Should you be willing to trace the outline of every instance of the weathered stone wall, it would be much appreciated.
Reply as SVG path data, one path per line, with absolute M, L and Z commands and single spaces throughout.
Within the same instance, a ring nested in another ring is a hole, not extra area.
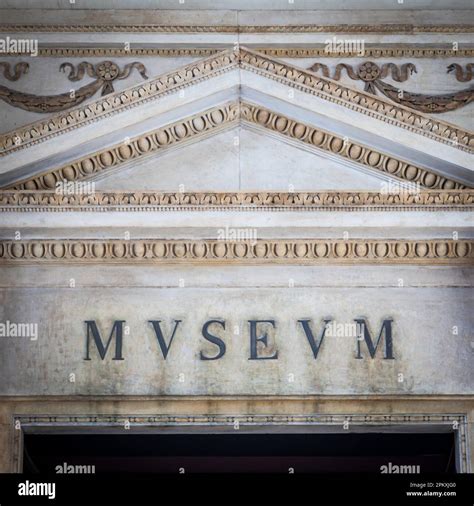
M 474 394 L 472 327 L 472 293 L 463 280 L 461 268 L 411 266 L 385 267 L 334 266 L 308 267 L 301 266 L 193 267 L 116 267 L 109 269 L 91 265 L 76 269 L 45 267 L 35 277 L 33 269 L 24 269 L 25 276 L 16 280 L 16 288 L 2 288 L 2 321 L 38 323 L 37 341 L 26 337 L 8 337 L 1 340 L 0 395 L 267 395 L 370 394 Z M 358 318 L 365 318 L 374 344 L 379 336 L 383 320 L 392 318 L 393 359 L 386 359 L 385 343 L 382 338 L 374 359 L 370 357 L 366 341 L 360 344 L 362 359 L 357 359 L 357 338 L 350 329 L 326 336 L 315 360 L 308 338 L 299 320 L 309 319 L 316 345 L 321 337 L 323 319 L 348 325 Z M 114 321 L 123 320 L 123 361 L 115 361 L 115 342 L 111 343 L 105 359 L 101 360 L 90 331 L 90 361 L 86 360 L 87 327 L 85 322 L 94 320 L 105 344 L 108 340 Z M 256 323 L 256 338 L 268 333 L 268 346 L 258 343 L 258 356 L 269 357 L 278 352 L 278 360 L 251 360 L 250 320 L 275 320 L 275 326 Z M 201 352 L 207 357 L 216 357 L 220 347 L 202 336 L 203 324 L 212 319 L 225 321 L 225 330 L 219 323 L 209 327 L 209 333 L 220 338 L 226 347 L 225 355 L 216 360 L 201 360 Z M 169 344 L 176 320 L 180 320 L 166 360 L 150 320 L 160 320 L 165 343 Z

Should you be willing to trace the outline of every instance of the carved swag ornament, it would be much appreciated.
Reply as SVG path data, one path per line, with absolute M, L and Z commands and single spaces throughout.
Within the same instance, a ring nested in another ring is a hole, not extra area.
M 336 66 L 332 77 L 327 65 L 317 62 L 307 69 L 316 72 L 321 71 L 324 77 L 331 78 L 337 81 L 341 76 L 342 71 L 346 70 L 348 76 L 354 80 L 362 80 L 365 84 L 364 90 L 375 95 L 377 90 L 395 102 L 419 111 L 429 113 L 442 113 L 458 109 L 474 101 L 474 87 L 468 88 L 457 92 L 437 95 L 411 93 L 397 88 L 383 81 L 389 74 L 395 82 L 405 82 L 410 75 L 417 72 L 416 67 L 413 63 L 407 63 L 400 66 L 393 63 L 386 63 L 380 66 L 373 62 L 367 61 L 362 63 L 354 70 L 352 65 L 341 63 Z M 473 64 L 467 64 L 465 74 L 460 64 L 450 64 L 447 69 L 447 73 L 455 71 L 456 80 L 466 82 L 472 79 L 472 72 Z
M 80 81 L 86 73 L 90 77 L 96 78 L 96 80 L 76 90 L 56 95 L 43 96 L 20 92 L 0 85 L 0 98 L 11 105 L 31 112 L 48 113 L 66 110 L 81 103 L 95 94 L 98 90 L 102 89 L 102 96 L 114 92 L 113 81 L 127 78 L 135 67 L 144 79 L 148 79 L 145 66 L 137 61 L 125 65 L 122 70 L 113 61 L 103 61 L 95 65 L 88 62 L 81 62 L 76 69 L 73 64 L 66 62 L 60 65 L 60 70 L 64 72 L 69 69 L 68 79 L 73 82 Z M 28 72 L 29 66 L 26 62 L 16 63 L 12 74 L 10 64 L 5 62 L 0 62 L 0 69 L 3 69 L 3 76 L 10 81 L 16 81 L 24 74 Z

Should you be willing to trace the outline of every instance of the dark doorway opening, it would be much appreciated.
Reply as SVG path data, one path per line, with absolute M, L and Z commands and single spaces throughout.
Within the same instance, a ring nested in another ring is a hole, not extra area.
M 259 472 L 288 473 L 291 467 L 295 472 L 371 472 L 380 473 L 382 466 L 388 466 L 393 473 L 403 465 L 403 471 L 456 473 L 454 433 L 248 433 L 235 431 L 231 433 L 91 434 L 24 434 L 24 473 L 57 473 L 60 465 L 63 472 L 106 472 L 197 473 L 249 473 Z

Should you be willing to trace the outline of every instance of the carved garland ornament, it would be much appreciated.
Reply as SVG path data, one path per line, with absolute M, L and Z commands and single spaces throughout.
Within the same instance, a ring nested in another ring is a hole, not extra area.
M 376 264 L 380 263 L 425 264 L 474 264 L 474 242 L 467 240 L 332 240 L 327 239 L 299 240 L 282 239 L 278 240 L 235 241 L 210 240 L 42 240 L 20 241 L 0 241 L 0 264 L 43 262 L 73 262 L 102 263 L 106 262 L 161 263 L 216 263 L 220 262 L 244 264 L 280 263 L 297 265 L 327 263 L 363 263 Z
M 197 137 L 209 132 L 231 127 L 240 119 L 250 124 L 255 125 L 337 155 L 349 160 L 398 178 L 433 189 L 457 189 L 466 188 L 463 184 L 439 175 L 368 147 L 352 141 L 347 142 L 341 137 L 299 122 L 252 104 L 233 102 L 204 112 L 189 119 L 171 124 L 131 140 L 94 153 L 66 165 L 11 185 L 8 189 L 21 190 L 43 190 L 54 189 L 58 182 L 83 180 L 120 166 L 134 159 L 152 154 L 171 145 Z
M 465 151 L 472 152 L 474 147 L 474 135 L 460 128 L 403 107 L 392 104 L 373 95 L 353 90 L 309 72 L 245 49 L 241 48 L 237 51 L 226 50 L 210 58 L 193 63 L 144 83 L 76 108 L 48 119 L 39 121 L 0 136 L 0 155 L 21 149 L 119 112 L 142 104 L 214 76 L 233 69 L 240 65 L 247 70 L 277 81 L 297 89 L 356 111 Z
M 73 81 L 80 81 L 86 72 L 89 77 L 95 77 L 96 80 L 78 89 L 61 94 L 44 96 L 20 92 L 0 85 L 0 99 L 13 106 L 32 112 L 47 113 L 63 111 L 81 103 L 95 94 L 98 90 L 102 90 L 102 96 L 114 92 L 113 81 L 127 78 L 132 70 L 137 69 L 143 78 L 147 80 L 146 70 L 143 64 L 138 62 L 128 63 L 121 71 L 118 65 L 110 61 L 104 61 L 95 65 L 85 62 L 80 63 L 76 69 L 73 64 L 67 62 L 60 65 L 61 72 L 69 69 L 68 80 Z M 21 73 L 22 69 L 28 69 L 28 63 L 21 62 L 15 66 L 15 76 Z M 5 70 L 4 74 L 9 73 L 9 64 L 1 61 L 0 66 L 4 66 Z
M 331 76 L 327 65 L 317 62 L 308 69 L 314 72 L 321 70 L 325 77 L 330 77 L 334 80 L 339 80 L 343 68 L 352 80 L 362 80 L 365 84 L 364 91 L 375 94 L 377 90 L 395 102 L 422 112 L 431 113 L 442 113 L 458 109 L 474 101 L 474 88 L 470 88 L 451 93 L 435 95 L 411 93 L 399 89 L 381 80 L 390 75 L 395 82 L 405 82 L 410 75 L 417 72 L 416 67 L 413 63 L 407 63 L 400 66 L 390 63 L 386 63 L 380 66 L 370 60 L 360 63 L 356 71 L 350 64 L 341 63 L 336 65 L 333 75 Z M 448 67 L 447 73 L 456 70 L 456 80 L 466 82 L 472 78 L 472 64 L 466 65 L 466 74 L 464 75 L 461 65 L 453 64 Z
M 112 81 L 127 78 L 132 69 L 136 68 L 144 79 L 148 79 L 144 65 L 138 62 L 127 64 L 121 72 L 118 65 L 110 61 L 104 61 L 95 65 L 85 62 L 80 63 L 76 71 L 72 64 L 67 62 L 60 65 L 60 70 L 70 69 L 68 77 L 71 81 L 80 81 L 86 72 L 88 76 L 97 78 L 97 80 L 73 92 L 50 96 L 44 96 L 22 93 L 0 85 L 0 98 L 13 106 L 33 112 L 41 112 L 45 113 L 62 111 L 78 105 L 93 95 L 98 89 L 102 88 L 102 97 L 114 91 Z M 377 89 L 389 98 L 396 102 L 423 112 L 440 113 L 450 111 L 466 105 L 474 100 L 474 89 L 467 89 L 452 93 L 433 96 L 404 92 L 400 97 L 400 90 L 382 81 L 390 73 L 393 80 L 404 83 L 408 78 L 408 70 L 411 74 L 418 71 L 413 63 L 402 64 L 400 68 L 392 63 L 387 63 L 380 66 L 367 60 L 359 65 L 357 71 L 353 70 L 352 66 L 344 63 L 338 64 L 331 79 L 339 80 L 343 68 L 352 80 L 362 80 L 365 84 L 364 91 L 375 94 Z M 17 80 L 22 74 L 28 72 L 28 63 L 22 62 L 15 65 L 14 75 L 10 71 L 10 65 L 6 62 L 0 62 L 0 68 L 4 67 L 4 76 L 11 81 Z M 460 64 L 453 64 L 448 67 L 448 73 L 455 70 L 457 80 L 465 82 L 472 78 L 472 64 L 467 64 L 465 76 Z M 314 72 L 322 71 L 324 77 L 331 77 L 328 68 L 325 64 L 317 62 L 308 69 Z
M 61 194 L 53 191 L 0 192 L 0 212 L 66 211 L 140 211 L 219 210 L 236 209 L 244 211 L 263 210 L 331 211 L 335 210 L 348 211 L 394 210 L 455 211 L 474 211 L 474 191 L 467 190 L 435 191 L 430 190 L 416 193 L 403 192 L 395 193 L 385 193 L 365 191 L 276 192 L 151 192 L 147 191 L 125 192 L 105 192 Z

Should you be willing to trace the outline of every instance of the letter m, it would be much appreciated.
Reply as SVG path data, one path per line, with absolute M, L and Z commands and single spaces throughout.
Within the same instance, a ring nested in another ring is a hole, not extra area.
M 104 345 L 99 331 L 97 327 L 96 322 L 92 320 L 93 321 L 85 321 L 87 328 L 86 360 L 90 360 L 90 349 L 91 333 L 101 358 L 103 361 L 115 334 L 116 337 L 115 342 L 115 355 L 113 360 L 124 360 L 122 356 L 122 348 L 123 324 L 125 321 L 118 320 L 114 322 L 109 338 L 106 344 Z
M 357 359 L 362 359 L 361 350 L 361 341 L 364 339 L 372 359 L 375 358 L 376 351 L 381 341 L 383 335 L 385 334 L 385 352 L 384 359 L 394 359 L 393 352 L 392 331 L 392 327 L 391 325 L 393 320 L 389 319 L 383 320 L 383 322 L 375 346 L 365 320 L 363 319 L 356 319 L 354 320 L 357 324 L 359 331 L 357 339 Z

